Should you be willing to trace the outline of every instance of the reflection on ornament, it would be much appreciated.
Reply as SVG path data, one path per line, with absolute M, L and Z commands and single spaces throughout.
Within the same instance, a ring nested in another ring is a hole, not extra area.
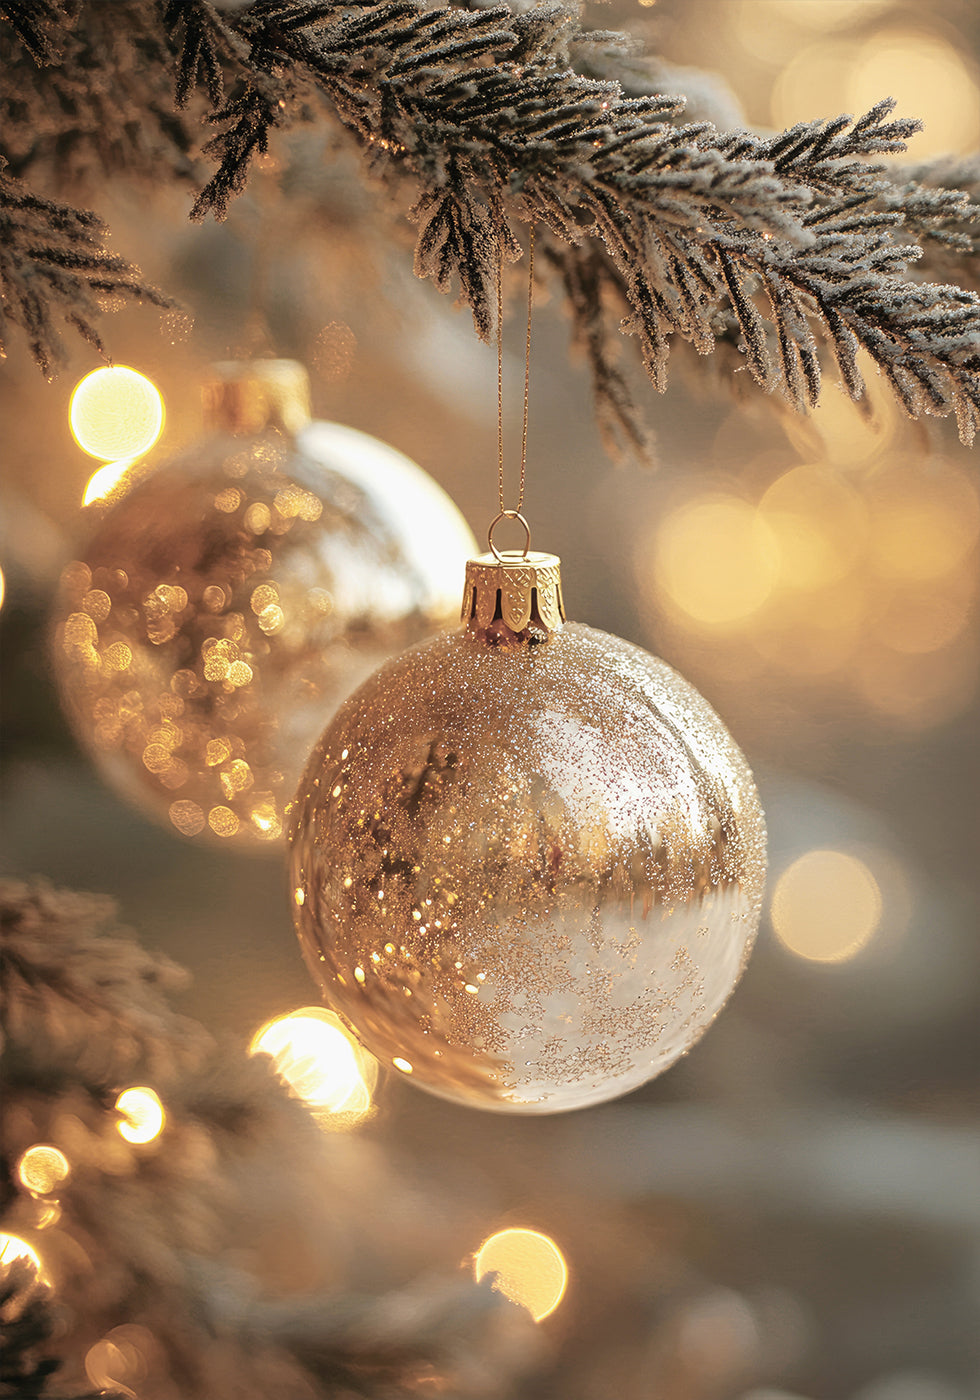
M 81 558 L 64 569 L 56 622 L 55 663 L 67 709 L 80 740 L 92 751 L 110 782 L 184 835 L 251 845 L 281 838 L 283 809 L 325 716 L 384 658 L 448 621 L 455 607 L 455 572 L 472 548 L 472 536 L 450 499 L 406 457 L 354 429 L 309 421 L 306 373 L 290 361 L 221 367 L 206 388 L 206 417 L 212 433 L 127 489 L 105 509 Z
M 558 1246 L 546 1234 L 523 1228 L 507 1228 L 489 1237 L 474 1256 L 474 1271 L 477 1282 L 488 1274 L 495 1274 L 493 1286 L 511 1301 L 526 1308 L 537 1323 L 554 1312 L 564 1296 L 568 1279 L 567 1265 Z
M 342 708 L 310 757 L 291 817 L 292 911 L 307 963 L 332 1004 L 376 1056 L 436 1094 L 477 1107 L 538 1113 L 582 1107 L 627 1092 L 663 1071 L 691 1047 L 727 999 L 743 968 L 758 925 L 765 864 L 764 819 L 746 762 L 708 704 L 664 663 L 620 639 L 579 625 L 564 626 L 558 562 L 553 555 L 473 560 L 467 567 L 463 630 L 429 640 L 382 667 Z
M 161 1101 L 153 1089 L 143 1086 L 135 1086 L 122 1091 L 117 1097 L 114 1107 L 121 1116 L 116 1126 L 121 1136 L 131 1143 L 144 1144 L 154 1140 L 161 1132 L 167 1119 Z
M 164 416 L 163 399 L 157 387 L 145 376 L 126 366 L 99 368 L 83 378 L 75 387 L 69 404 L 69 420 L 72 433 L 79 446 L 88 454 L 112 462 L 144 454 L 153 446 L 162 431 Z

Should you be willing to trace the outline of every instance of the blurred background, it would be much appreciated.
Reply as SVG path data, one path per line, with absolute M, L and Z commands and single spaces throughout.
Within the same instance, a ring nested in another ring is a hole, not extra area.
M 980 1394 L 980 1144 L 976 1135 L 980 949 L 977 933 L 977 547 L 980 519 L 975 453 L 960 447 L 950 423 L 909 424 L 873 376 L 865 415 L 828 380 L 819 410 L 802 420 L 746 387 L 736 397 L 705 363 L 678 355 L 665 397 L 637 382 L 657 437 L 657 470 L 619 468 L 604 458 L 591 418 L 585 368 L 569 360 L 562 308 L 542 295 L 535 313 L 526 511 L 538 546 L 560 553 L 569 615 L 661 654 L 708 697 L 751 760 L 768 814 L 771 874 L 761 937 L 741 986 L 707 1037 L 670 1073 L 617 1103 L 563 1117 L 519 1121 L 452 1107 L 389 1075 L 373 1088 L 374 1111 L 352 1129 L 433 1215 L 431 1258 L 415 1240 L 412 1267 L 462 1265 L 492 1231 L 517 1224 L 548 1233 L 568 1263 L 562 1302 L 541 1324 L 538 1361 L 507 1393 L 581 1400 L 966 1400 Z M 310 370 L 316 417 L 356 426 L 409 454 L 451 494 L 480 539 L 496 510 L 495 361 L 461 312 L 411 275 L 411 231 L 343 153 L 309 132 L 272 151 L 224 226 L 187 224 L 192 194 L 118 181 L 89 200 L 112 225 L 114 247 L 182 302 L 178 313 L 122 309 L 104 328 L 114 359 L 146 374 L 162 392 L 167 420 L 152 457 L 165 458 L 200 432 L 200 383 L 211 360 L 292 355 Z M 110 792 L 69 734 L 53 683 L 47 632 L 58 576 L 89 528 L 82 502 L 97 462 L 78 448 L 68 424 L 70 390 L 99 361 L 79 344 L 67 369 L 47 385 L 16 343 L 0 369 L 3 481 L 0 539 L 5 754 L 2 870 L 114 895 L 124 921 L 194 975 L 182 1009 L 244 1047 L 268 1021 L 318 1001 L 295 946 L 279 850 L 245 854 L 180 838 Z M 971 1 L 830 0 L 615 0 L 590 14 L 596 26 L 630 28 L 668 62 L 715 72 L 711 98 L 762 130 L 868 107 L 884 95 L 927 122 L 909 157 L 966 156 L 980 146 L 980 13 Z M 508 430 L 518 442 L 523 328 L 516 310 L 507 332 Z M 363 1225 L 395 1279 L 405 1259 L 378 1219 Z M 326 1124 L 324 1153 L 349 1152 L 350 1142 Z

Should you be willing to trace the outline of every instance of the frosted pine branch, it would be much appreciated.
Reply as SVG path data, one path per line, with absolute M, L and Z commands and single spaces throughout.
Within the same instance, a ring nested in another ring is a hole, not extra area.
M 185 1400 L 301 1394 L 319 1400 L 423 1394 L 430 1378 L 461 1399 L 499 1395 L 538 1355 L 531 1319 L 463 1271 L 359 1287 L 361 1249 L 382 1260 L 395 1234 L 401 1239 L 400 1270 L 415 1229 L 427 1238 L 444 1227 L 445 1201 L 434 1201 L 419 1223 L 420 1195 L 355 1135 L 324 1135 L 304 1107 L 281 1087 L 266 1057 L 249 1058 L 242 1043 L 222 1044 L 171 1008 L 169 998 L 186 980 L 179 969 L 117 928 L 111 899 L 8 880 L 0 882 L 0 1044 L 4 1130 L 0 1138 L 0 1229 L 26 1236 L 43 1259 L 54 1235 L 62 1242 L 55 1295 L 34 1289 L 29 1266 L 0 1264 L 0 1394 L 40 1398 L 49 1392 L 89 1400 L 82 1363 L 94 1339 L 134 1323 L 154 1344 L 154 1385 Z M 20 1183 L 16 1163 L 38 1141 L 56 1146 L 71 1164 L 56 1231 L 37 1231 L 34 1201 Z M 130 1144 L 117 1132 L 116 1092 L 135 1079 L 156 1088 L 167 1112 L 162 1133 L 152 1146 Z M 319 1281 L 305 1293 L 281 1290 L 280 1249 L 290 1250 Z M 263 1269 L 263 1241 L 275 1239 L 276 1250 Z M 243 1230 L 260 1248 L 242 1249 Z
M 680 338 L 705 355 L 722 342 L 764 391 L 781 394 L 800 410 L 818 399 L 823 364 L 834 362 L 853 397 L 864 392 L 854 354 L 867 349 L 909 413 L 956 414 L 965 441 L 975 433 L 980 319 L 970 197 L 941 176 L 893 174 L 873 158 L 902 152 L 918 123 L 891 119 L 888 101 L 861 117 L 805 123 L 770 138 L 680 119 L 684 99 L 660 91 L 672 72 L 624 35 L 586 32 L 565 5 L 473 4 L 468 8 L 401 0 L 341 5 L 320 0 L 268 0 L 221 5 L 210 0 L 117 0 L 109 36 L 94 0 L 50 0 L 34 22 L 8 0 L 5 12 L 30 64 L 40 59 L 57 95 L 71 89 L 78 110 L 100 113 L 99 99 L 85 93 L 86 65 L 114 77 L 126 37 L 140 50 L 144 108 L 158 136 L 156 162 L 183 179 L 194 113 L 217 131 L 202 148 L 217 164 L 194 204 L 193 217 L 224 216 L 274 135 L 300 123 L 327 121 L 345 131 L 418 229 L 415 270 L 469 305 L 480 336 L 492 334 L 497 266 L 519 258 L 526 224 L 539 227 L 545 266 L 559 276 L 593 375 L 601 424 L 612 442 L 641 451 L 645 438 L 613 349 L 621 321 L 656 388 L 665 387 L 671 347 Z M 105 168 L 115 168 L 141 123 L 105 114 Z M 19 101 L 8 102 L 19 171 L 52 159 L 50 148 L 25 141 Z M 93 138 L 65 119 L 57 147 L 88 159 Z M 727 117 L 727 103 L 694 77 L 695 110 Z M 50 12 L 65 14 L 64 56 L 54 55 Z M 191 114 L 173 117 L 170 134 L 162 117 L 165 95 Z M 947 286 L 953 266 L 963 287 Z
M 94 324 L 107 298 L 119 298 L 145 301 L 160 307 L 174 306 L 173 300 L 143 281 L 138 268 L 106 249 L 102 241 L 108 232 L 96 215 L 41 198 L 0 172 L 0 305 L 4 319 L 24 331 L 34 358 L 43 372 L 48 373 L 62 356 L 62 344 L 55 318 L 59 316 L 104 355 L 106 351 Z

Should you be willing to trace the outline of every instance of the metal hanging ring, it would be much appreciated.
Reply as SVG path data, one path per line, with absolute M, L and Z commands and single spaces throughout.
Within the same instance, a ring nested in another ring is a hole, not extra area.
M 525 517 L 518 510 L 505 509 L 500 512 L 490 525 L 487 538 L 488 547 L 499 563 L 505 562 L 504 555 L 498 550 L 493 541 L 494 530 L 501 520 L 507 519 L 517 522 L 523 527 L 525 534 L 525 544 L 521 559 L 527 560 L 529 553 L 531 536 L 530 527 Z

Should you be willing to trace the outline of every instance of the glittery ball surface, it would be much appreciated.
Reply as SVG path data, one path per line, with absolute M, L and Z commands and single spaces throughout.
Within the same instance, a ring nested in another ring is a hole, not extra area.
M 765 875 L 765 821 L 746 760 L 706 701 L 665 663 L 619 638 L 573 623 L 538 646 L 493 647 L 466 631 L 440 635 L 386 664 L 345 703 L 311 755 L 290 816 L 291 882 L 294 916 L 304 956 L 327 999 L 375 1055 L 433 1093 L 472 1107 L 545 1114 L 591 1105 L 623 1094 L 659 1074 L 692 1047 L 718 1012 L 740 977 L 757 930 Z
M 53 636 L 54 666 L 73 729 L 114 788 L 181 834 L 251 847 L 283 837 L 283 812 L 325 718 L 379 663 L 458 615 L 458 576 L 473 540 L 452 502 L 420 468 L 378 440 L 340 425 L 313 422 L 296 435 L 270 430 L 250 438 L 212 433 L 166 462 L 107 507 L 76 560 L 63 571 Z

